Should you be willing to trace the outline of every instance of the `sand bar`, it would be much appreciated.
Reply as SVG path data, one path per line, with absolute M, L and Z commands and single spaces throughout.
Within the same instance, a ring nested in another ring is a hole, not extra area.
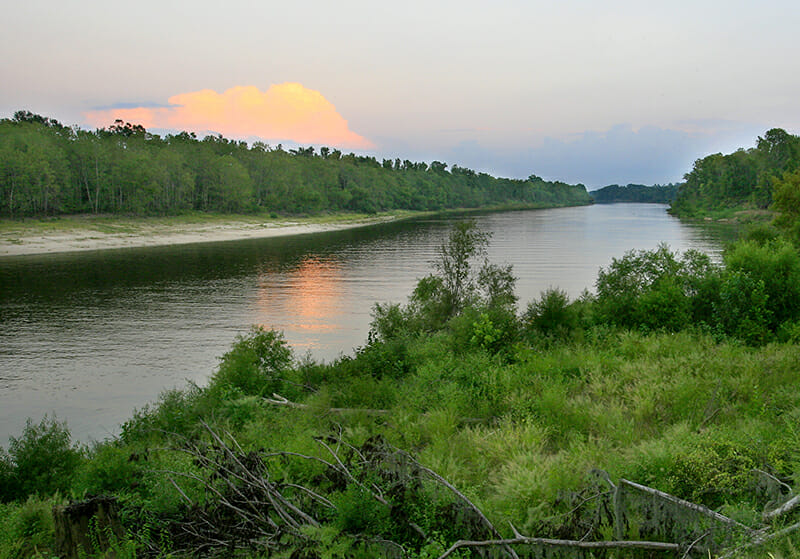
M 383 215 L 378 217 L 326 222 L 302 221 L 265 221 L 232 219 L 228 221 L 174 223 L 158 221 L 151 223 L 144 219 L 116 227 L 114 221 L 95 223 L 91 220 L 74 222 L 74 228 L 69 224 L 55 228 L 5 225 L 0 231 L 0 257 L 66 252 L 173 245 L 264 238 L 326 232 L 361 227 L 394 220 L 399 216 Z

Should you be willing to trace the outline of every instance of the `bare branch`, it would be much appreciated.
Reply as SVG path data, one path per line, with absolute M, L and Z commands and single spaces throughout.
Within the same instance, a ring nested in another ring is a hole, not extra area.
M 658 551 L 666 551 L 679 552 L 680 544 L 648 541 L 599 541 L 593 542 L 524 537 L 516 537 L 509 539 L 490 540 L 482 541 L 473 541 L 461 540 L 454 543 L 444 554 L 440 555 L 438 559 L 444 559 L 459 549 L 464 548 L 506 546 L 523 544 L 530 545 L 539 545 L 555 547 L 569 547 L 581 549 L 634 549 Z
M 693 503 L 652 488 L 623 479 L 619 482 L 619 487 L 628 486 L 642 492 L 650 494 L 682 507 L 696 512 L 713 519 L 721 523 L 744 530 L 748 533 L 754 533 L 753 529 L 732 519 L 714 511 L 704 506 Z

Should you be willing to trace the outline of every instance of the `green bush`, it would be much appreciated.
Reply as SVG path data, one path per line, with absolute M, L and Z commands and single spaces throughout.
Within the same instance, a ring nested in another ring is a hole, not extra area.
M 18 483 L 16 479 L 16 468 L 10 456 L 0 446 L 0 503 L 8 502 L 14 499 L 16 495 L 16 490 L 18 487 Z
M 82 450 L 76 445 L 72 445 L 70 434 L 65 422 L 58 422 L 56 418 L 45 417 L 36 425 L 28 418 L 24 431 L 19 438 L 11 437 L 7 458 L 2 460 L 4 475 L 13 482 L 2 492 L 5 500 L 21 498 L 34 494 L 48 495 L 58 491 L 66 491 L 70 488 L 73 474 L 82 460 Z
M 559 339 L 566 339 L 579 325 L 579 318 L 577 309 L 571 305 L 567 293 L 560 289 L 551 287 L 541 293 L 540 299 L 530 302 L 523 317 L 523 323 L 527 337 L 532 341 L 539 335 Z
M 51 511 L 53 507 L 59 503 L 59 499 L 44 499 L 32 496 L 23 503 L 15 505 L 0 506 L 0 559 L 20 559 L 30 557 L 51 557 L 50 551 L 54 545 L 54 523 Z
M 218 370 L 212 377 L 209 386 L 210 391 L 222 389 L 236 389 L 245 395 L 261 395 L 279 391 L 283 376 L 293 362 L 292 352 L 283 336 L 282 332 L 267 330 L 260 326 L 255 326 L 247 336 L 238 336 L 231 350 L 224 355 Z
M 335 524 L 341 531 L 352 534 L 361 534 L 382 535 L 388 533 L 389 523 L 389 508 L 376 500 L 373 495 L 355 484 L 349 484 L 344 492 L 335 497 L 334 502 L 336 509 Z
M 191 386 L 185 390 L 172 389 L 162 392 L 157 403 L 151 406 L 147 405 L 141 409 L 135 411 L 130 419 L 122 424 L 121 439 L 126 443 L 145 442 L 152 438 L 160 438 L 166 436 L 186 436 L 198 429 L 197 422 L 200 415 L 199 406 L 202 400 L 201 390 L 195 386 Z
M 702 294 L 707 294 L 707 281 L 717 273 L 709 257 L 697 251 L 689 250 L 679 257 L 663 244 L 653 251 L 629 251 L 620 259 L 614 259 L 608 269 L 601 269 L 598 274 L 597 287 L 597 312 L 599 321 L 630 328 L 661 329 L 669 331 L 677 331 L 690 325 L 695 313 L 709 312 L 706 306 L 695 302 Z
M 726 267 L 729 272 L 738 272 L 748 276 L 756 283 L 762 282 L 766 298 L 765 305 L 769 313 L 768 328 L 774 332 L 780 324 L 788 320 L 797 320 L 800 316 L 800 256 L 795 248 L 788 242 L 780 240 L 761 245 L 753 241 L 743 241 L 735 244 L 724 256 Z
M 116 493 L 128 490 L 137 485 L 141 478 L 142 461 L 146 452 L 138 453 L 129 446 L 124 447 L 115 442 L 105 442 L 97 445 L 91 452 L 89 457 L 76 472 L 74 488 L 77 495 Z
M 641 295 L 638 302 L 635 317 L 639 326 L 649 330 L 663 329 L 672 332 L 678 331 L 689 325 L 691 320 L 691 300 L 686 295 L 677 278 L 668 276 L 660 279 L 652 287 Z
M 714 306 L 716 326 L 721 333 L 741 340 L 750 345 L 759 345 L 766 342 L 770 337 L 769 325 L 772 321 L 772 314 L 768 306 L 768 297 L 763 279 L 755 279 L 748 274 L 740 271 L 731 271 L 726 273 L 720 288 L 720 303 Z

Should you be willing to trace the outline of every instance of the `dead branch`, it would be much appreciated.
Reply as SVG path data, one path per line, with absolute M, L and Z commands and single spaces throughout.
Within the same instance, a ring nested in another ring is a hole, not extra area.
M 728 559 L 739 556 L 744 551 L 751 550 L 762 546 L 768 543 L 786 536 L 799 530 L 800 530 L 800 523 L 796 523 L 776 532 L 769 534 L 759 534 L 750 541 L 741 546 L 735 548 L 720 556 L 719 559 Z
M 753 529 L 706 507 L 679 498 L 666 493 L 622 478 L 619 483 L 619 487 L 627 486 L 642 492 L 647 493 L 679 506 L 696 512 L 724 524 L 741 529 L 749 533 L 754 533 Z
M 765 471 L 756 468 L 752 470 L 752 472 L 760 475 L 770 480 L 780 487 L 784 489 L 789 493 L 792 493 L 792 487 L 775 476 Z
M 391 415 L 391 410 L 382 409 L 360 408 L 328 408 L 324 410 L 326 413 L 341 414 L 355 414 L 362 413 L 367 415 L 380 416 Z M 313 406 L 309 406 L 308 404 L 304 404 L 293 402 L 278 394 L 273 393 L 271 398 L 264 397 L 263 401 L 269 404 L 273 405 L 286 407 L 294 409 L 305 410 L 313 409 Z M 464 417 L 459 419 L 460 423 L 471 424 L 485 423 L 487 418 Z
M 686 549 L 681 558 L 682 559 L 687 559 L 691 551 L 699 542 L 710 534 L 710 532 L 706 531 L 693 541 Z
M 444 559 L 459 549 L 464 548 L 506 546 L 523 544 L 528 545 L 537 545 L 557 547 L 568 547 L 580 549 L 633 549 L 672 552 L 680 551 L 680 544 L 648 541 L 602 541 L 592 542 L 569 540 L 563 540 L 518 536 L 514 538 L 494 540 L 476 541 L 458 540 L 443 554 L 438 559 Z
M 314 440 L 326 449 L 335 459 L 338 465 L 336 469 L 342 473 L 355 484 L 372 494 L 375 499 L 385 506 L 389 506 L 389 504 L 377 487 L 373 486 L 374 490 L 370 490 L 354 477 L 350 471 L 344 464 L 334 450 L 320 437 L 314 437 Z
M 332 413 L 340 414 L 363 413 L 369 415 L 388 415 L 391 411 L 382 409 L 356 408 L 329 408 L 325 411 Z M 310 409 L 311 405 L 303 404 L 289 401 L 288 399 L 273 392 L 272 398 L 262 398 L 265 402 L 273 405 L 289 407 L 295 409 Z
M 391 447 L 394 453 L 401 455 L 412 463 L 420 471 L 426 474 L 432 479 L 445 487 L 451 491 L 469 507 L 473 510 L 484 525 L 492 534 L 499 538 L 501 537 L 500 533 L 495 527 L 477 506 L 454 486 L 436 472 L 422 465 L 411 457 L 408 453 L 394 447 Z M 511 547 L 505 546 L 511 557 L 518 559 L 517 555 Z
M 767 512 L 763 513 L 762 518 L 763 522 L 769 522 L 781 515 L 785 514 L 800 506 L 800 495 L 796 495 L 780 506 Z

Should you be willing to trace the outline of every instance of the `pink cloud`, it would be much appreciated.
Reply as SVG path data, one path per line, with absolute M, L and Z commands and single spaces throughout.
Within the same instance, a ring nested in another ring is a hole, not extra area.
M 309 89 L 298 83 L 285 83 L 271 86 L 264 92 L 253 86 L 237 86 L 220 93 L 208 89 L 175 95 L 169 98 L 169 107 L 140 107 L 90 111 L 84 115 L 89 124 L 96 127 L 108 126 L 118 119 L 151 128 L 157 128 L 192 131 L 200 133 L 211 131 L 230 137 L 258 137 L 266 140 L 316 144 L 356 149 L 368 149 L 374 147 L 370 141 L 350 130 L 347 122 L 336 110 L 335 106 L 317 91 Z

